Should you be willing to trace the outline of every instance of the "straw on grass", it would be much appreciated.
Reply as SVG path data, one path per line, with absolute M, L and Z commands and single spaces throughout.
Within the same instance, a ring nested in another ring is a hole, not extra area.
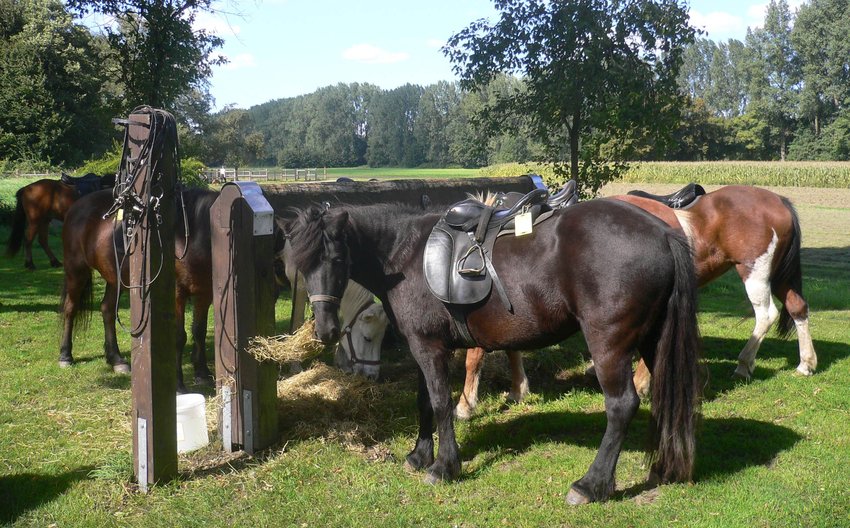
M 294 334 L 268 337 L 259 336 L 252 339 L 249 344 L 247 351 L 259 361 L 270 361 L 279 363 L 298 362 L 303 362 L 317 357 L 325 348 L 321 342 L 313 338 L 314 330 L 314 322 L 311 320 L 306 322 Z

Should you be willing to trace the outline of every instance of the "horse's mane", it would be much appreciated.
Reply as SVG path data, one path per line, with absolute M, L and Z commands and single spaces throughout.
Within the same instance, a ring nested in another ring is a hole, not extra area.
M 397 238 L 390 254 L 390 260 L 394 262 L 406 261 L 412 248 L 412 244 L 404 242 L 421 231 L 410 226 L 426 214 L 420 206 L 401 203 L 379 203 L 367 205 L 346 205 L 328 210 L 314 206 L 305 209 L 297 210 L 295 218 L 289 223 L 293 262 L 298 269 L 308 269 L 314 267 L 320 257 L 323 245 L 327 220 L 344 211 L 348 213 L 354 232 L 366 228 L 385 233 L 395 233 L 405 239 Z M 349 236 L 356 234 L 349 232 Z
M 297 269 L 308 269 L 313 267 L 319 259 L 324 239 L 324 218 L 328 211 L 312 206 L 306 209 L 298 210 L 296 216 L 289 224 L 289 231 L 293 262 Z

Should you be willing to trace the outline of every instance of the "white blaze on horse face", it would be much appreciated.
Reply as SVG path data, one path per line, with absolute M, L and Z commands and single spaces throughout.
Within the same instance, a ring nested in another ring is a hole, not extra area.
M 749 267 L 750 272 L 744 281 L 745 288 L 749 299 L 753 307 L 756 321 L 753 333 L 739 356 L 739 363 L 734 374 L 748 379 L 754 370 L 755 357 L 762 340 L 779 314 L 771 295 L 770 278 L 774 255 L 778 241 L 777 233 L 772 230 L 773 235 L 770 243 L 764 253 L 756 259 Z

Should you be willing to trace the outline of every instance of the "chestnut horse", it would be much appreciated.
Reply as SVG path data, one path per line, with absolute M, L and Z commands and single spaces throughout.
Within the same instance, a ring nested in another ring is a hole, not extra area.
M 607 426 L 597 455 L 586 474 L 571 486 L 566 500 L 571 504 L 606 500 L 613 492 L 616 465 L 628 426 L 640 406 L 632 381 L 632 352 L 637 349 L 654 373 L 652 408 L 654 471 L 663 482 L 690 480 L 693 471 L 695 415 L 699 400 L 698 355 L 700 345 L 696 317 L 696 280 L 686 239 L 662 222 L 633 206 L 610 200 L 594 200 L 555 211 L 525 236 L 502 236 L 495 241 L 493 265 L 513 306 L 511 310 L 494 294 L 473 305 L 449 306 L 432 296 L 423 274 L 425 243 L 441 214 L 423 214 L 420 209 L 388 204 L 332 209 L 308 208 L 292 221 L 289 231 L 296 268 L 304 275 L 314 312 L 316 336 L 329 345 L 340 339 L 339 302 L 349 278 L 378 296 L 397 331 L 405 337 L 419 370 L 419 433 L 414 449 L 405 457 L 409 467 L 427 470 L 426 482 L 433 483 L 460 475 L 461 465 L 453 424 L 451 389 L 448 380 L 448 360 L 453 350 L 467 343 L 464 333 L 486 349 L 522 349 L 544 347 L 581 330 L 595 363 L 605 399 Z M 434 458 L 433 426 L 436 419 L 440 445 Z M 461 332 L 456 316 L 463 319 L 467 332 Z M 570 262 L 571 272 L 565 274 L 561 263 Z
M 102 217 L 113 204 L 112 191 L 102 190 L 88 195 L 76 201 L 66 215 L 62 233 L 65 258 L 64 267 L 64 285 L 60 309 L 64 325 L 60 349 L 59 366 L 64 367 L 73 365 L 72 338 L 75 322 L 92 304 L 92 270 L 96 270 L 106 282 L 105 292 L 100 306 L 105 334 L 104 351 L 107 363 L 117 372 L 129 372 L 129 366 L 119 351 L 116 334 L 116 315 L 120 284 L 128 284 L 129 263 L 122 264 L 124 253 L 120 224 Z M 177 327 L 176 359 L 177 363 L 178 391 L 186 392 L 181 366 L 182 352 L 187 340 L 185 329 L 185 308 L 189 297 L 193 297 L 193 350 L 191 355 L 196 383 L 210 383 L 213 379 L 206 362 L 205 344 L 208 313 L 212 300 L 212 266 L 210 220 L 210 208 L 217 196 L 217 192 L 197 189 L 189 189 L 182 192 L 183 199 L 177 201 L 178 210 L 175 216 L 176 294 L 175 316 Z
M 686 209 L 673 209 L 655 200 L 633 195 L 621 195 L 608 198 L 627 202 L 644 209 L 686 235 L 692 248 L 699 285 L 705 285 L 734 268 L 743 282 L 757 320 L 753 332 L 740 354 L 734 375 L 748 380 L 753 373 L 756 353 L 771 325 L 778 319 L 778 333 L 785 338 L 796 326 L 800 359 L 797 372 L 810 376 L 816 368 L 817 360 L 808 324 L 808 306 L 802 294 L 802 275 L 800 263 L 801 233 L 796 211 L 788 199 L 765 189 L 748 186 L 726 186 L 700 197 Z M 477 402 L 477 388 L 484 351 L 480 349 L 469 349 L 466 361 L 467 375 L 463 393 L 456 410 L 457 417 L 464 418 L 470 417 Z M 510 352 L 513 385 L 508 397 L 517 402 L 528 393 L 528 383 L 519 353 Z M 641 394 L 647 394 L 650 377 L 642 361 L 636 371 L 635 384 Z M 781 301 L 781 312 L 774 304 L 771 293 Z
M 52 179 L 42 179 L 20 188 L 16 194 L 16 209 L 13 220 L 12 231 L 7 247 L 7 256 L 15 256 L 23 244 L 25 256 L 25 269 L 34 270 L 32 251 L 33 240 L 38 236 L 38 242 L 48 257 L 52 267 L 58 267 L 63 265 L 48 246 L 48 227 L 52 219 L 63 221 L 69 208 L 84 192 L 74 186 Z M 115 181 L 113 174 L 111 178 L 105 176 L 97 181 L 97 189 L 113 186 Z M 81 178 L 96 177 L 93 173 Z

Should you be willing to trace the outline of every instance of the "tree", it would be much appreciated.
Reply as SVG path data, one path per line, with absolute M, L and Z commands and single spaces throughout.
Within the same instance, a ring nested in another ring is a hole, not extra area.
M 791 43 L 792 17 L 786 0 L 772 0 L 768 6 L 764 27 L 748 31 L 746 39 L 747 47 L 751 55 L 751 63 L 750 91 L 752 95 L 750 106 L 756 117 L 765 121 L 771 130 L 771 136 L 775 139 L 781 161 L 786 159 L 787 148 L 796 119 L 801 77 L 801 72 L 799 58 Z
M 81 14 L 93 12 L 115 18 L 118 28 L 106 27 L 106 33 L 111 47 L 117 58 L 118 69 L 117 73 L 124 91 L 125 111 L 143 104 L 161 108 L 171 108 L 180 95 L 194 88 L 204 88 L 212 72 L 212 66 L 226 62 L 225 58 L 213 56 L 213 51 L 223 45 L 222 39 L 203 30 L 197 30 L 192 27 L 198 12 L 211 10 L 212 0 L 68 0 L 68 6 Z
M 823 128 L 837 117 L 841 111 L 850 108 L 850 41 L 847 37 L 850 32 L 850 0 L 812 0 L 800 7 L 791 35 L 791 42 L 799 55 L 802 66 L 803 85 L 800 97 L 800 117 L 812 130 L 816 139 L 821 133 Z
M 215 116 L 211 125 L 211 143 L 216 156 L 212 161 L 213 166 L 222 164 L 234 167 L 238 173 L 239 168 L 254 163 L 264 150 L 263 135 L 253 129 L 252 119 L 247 110 L 226 108 Z
M 542 0 L 494 0 L 500 17 L 494 25 L 480 19 L 450 38 L 443 51 L 451 60 L 464 88 L 469 90 L 485 85 L 498 73 L 517 74 L 523 77 L 527 89 L 497 102 L 489 111 L 492 116 L 516 113 L 528 115 L 538 138 L 549 146 L 548 157 L 560 167 L 568 155 L 570 176 L 591 187 L 593 193 L 614 174 L 595 171 L 602 167 L 594 155 L 600 148 L 636 128 L 652 131 L 654 136 L 662 137 L 673 128 L 681 102 L 676 83 L 684 46 L 694 40 L 695 31 L 689 26 L 687 8 L 676 0 L 573 0 L 558 2 Z M 628 156 L 628 150 L 617 152 L 616 156 Z M 579 158 L 584 158 L 586 162 L 580 169 Z
M 395 89 L 382 92 L 373 102 L 369 122 L 369 142 L 367 148 L 367 161 L 370 166 L 399 166 L 412 167 L 420 165 L 424 159 L 420 146 L 417 142 L 414 131 L 418 117 L 419 104 L 423 90 L 422 86 L 407 84 Z
M 102 152 L 109 147 L 112 129 L 109 119 L 113 112 L 106 102 L 103 46 L 84 27 L 74 24 L 71 16 L 58 0 L 0 0 L 0 109 L 0 159 L 26 159 L 48 161 L 58 164 L 77 164 L 93 153 Z

